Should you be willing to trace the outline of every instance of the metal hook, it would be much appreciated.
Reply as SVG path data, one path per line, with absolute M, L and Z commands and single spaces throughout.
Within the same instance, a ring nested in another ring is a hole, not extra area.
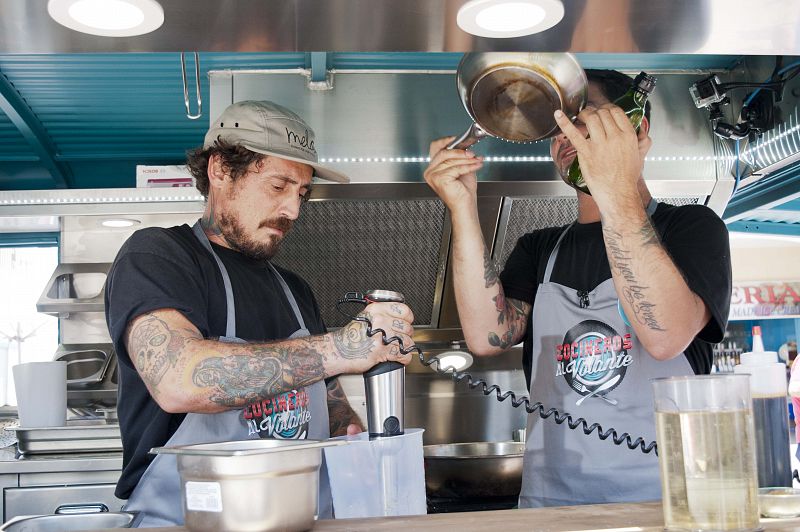
M 196 115 L 191 114 L 186 73 L 185 55 L 182 51 L 180 55 L 181 61 L 183 86 L 184 100 L 187 118 L 194 120 L 200 118 L 202 115 L 202 105 L 200 81 L 200 77 L 199 56 L 197 52 L 194 52 L 196 85 L 197 113 Z

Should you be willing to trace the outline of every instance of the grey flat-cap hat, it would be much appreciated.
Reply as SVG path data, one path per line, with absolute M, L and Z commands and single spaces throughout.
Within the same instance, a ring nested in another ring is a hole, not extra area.
M 230 105 L 212 124 L 205 137 L 204 148 L 211 147 L 218 138 L 233 144 L 238 144 L 252 151 L 310 165 L 314 168 L 316 176 L 322 179 L 348 184 L 349 178 L 342 174 L 318 163 L 314 132 L 298 115 L 286 108 L 269 101 L 242 101 Z

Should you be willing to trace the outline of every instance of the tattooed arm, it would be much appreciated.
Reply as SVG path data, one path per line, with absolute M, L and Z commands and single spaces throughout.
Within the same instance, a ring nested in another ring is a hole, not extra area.
M 410 355 L 400 356 L 396 345 L 384 346 L 377 337 L 367 337 L 365 324 L 354 322 L 328 334 L 266 343 L 227 343 L 204 338 L 193 324 L 179 311 L 172 309 L 160 309 L 138 316 L 129 323 L 126 335 L 126 346 L 131 360 L 154 399 L 164 411 L 179 413 L 188 412 L 211 413 L 239 407 L 250 401 L 306 386 L 325 378 L 344 373 L 362 373 L 379 362 L 389 360 L 409 363 Z M 413 315 L 407 306 L 395 303 L 373 303 L 364 310 L 374 325 L 401 337 L 405 345 L 414 345 L 411 339 Z
M 591 198 L 579 192 L 579 203 L 590 206 L 593 201 L 599 212 L 607 254 L 616 291 L 639 340 L 647 351 L 657 360 L 666 360 L 679 355 L 710 320 L 710 312 L 701 298 L 690 289 L 679 270 L 662 245 L 643 206 L 650 198 L 642 174 L 645 156 L 652 143 L 648 135 L 649 123 L 644 119 L 638 133 L 621 109 L 613 104 L 604 104 L 596 108 L 585 108 L 578 116 L 588 132 L 588 137 L 574 126 L 559 110 L 555 114 L 556 121 L 577 152 L 583 175 L 592 194 Z
M 477 178 L 474 172 L 481 166 L 481 161 L 470 151 L 444 149 L 453 137 L 432 141 L 430 148 L 431 162 L 425 173 L 425 179 L 442 199 L 450 210 L 452 226 L 452 259 L 455 293 L 459 317 L 464 335 L 471 352 L 478 355 L 494 355 L 502 352 L 519 342 L 524 335 L 531 308 L 530 304 L 518 300 L 505 298 L 496 267 L 486 249 L 480 227 L 476 203 Z
M 643 207 L 641 199 L 629 202 L 619 201 L 602 214 L 603 235 L 616 291 L 626 314 L 644 348 L 657 360 L 667 360 L 679 355 L 710 320 L 711 314 L 702 299 L 689 288 L 680 271 L 664 248 Z
M 358 432 L 365 432 L 364 425 L 356 413 L 352 408 L 337 377 L 327 382 L 327 400 L 329 417 L 330 433 L 331 437 L 347 435 L 349 425 L 354 425 L 358 427 Z

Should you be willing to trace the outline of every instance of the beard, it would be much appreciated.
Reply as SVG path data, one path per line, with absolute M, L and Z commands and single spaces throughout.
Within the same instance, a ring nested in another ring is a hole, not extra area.
M 224 214 L 219 216 L 218 223 L 222 235 L 232 248 L 249 258 L 260 261 L 269 261 L 278 252 L 284 236 L 270 235 L 268 241 L 259 241 L 249 236 L 235 214 Z M 259 228 L 269 227 L 281 230 L 285 236 L 292 227 L 293 221 L 286 218 L 275 218 L 263 221 L 259 224 Z

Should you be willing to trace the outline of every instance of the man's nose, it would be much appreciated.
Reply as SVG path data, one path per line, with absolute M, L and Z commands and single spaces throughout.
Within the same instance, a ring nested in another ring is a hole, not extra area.
M 296 220 L 299 216 L 300 209 L 302 204 L 302 198 L 296 194 L 290 194 L 289 197 L 285 198 L 281 205 L 280 215 L 291 220 Z

